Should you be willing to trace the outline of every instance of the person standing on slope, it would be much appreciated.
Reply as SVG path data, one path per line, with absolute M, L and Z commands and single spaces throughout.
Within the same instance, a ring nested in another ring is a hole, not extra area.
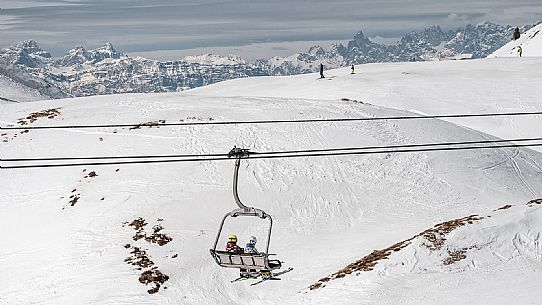
M 517 48 L 517 52 L 519 57 L 522 57 L 522 53 L 523 51 L 521 46 L 518 46 Z
M 321 62 L 320 67 L 320 78 L 325 78 L 324 73 L 323 75 L 324 67 L 324 66 Z
M 513 34 L 513 39 L 514 41 L 520 38 L 521 36 L 520 30 L 517 26 Z

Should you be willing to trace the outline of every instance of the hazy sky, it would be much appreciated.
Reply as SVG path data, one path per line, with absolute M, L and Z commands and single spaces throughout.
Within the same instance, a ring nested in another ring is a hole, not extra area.
M 60 0 L 56 1 L 36 0 L 0 0 L 0 47 L 6 47 L 14 42 L 26 39 L 34 39 L 56 56 L 77 45 L 93 48 L 110 40 L 118 50 L 128 53 L 173 54 L 169 52 L 154 52 L 160 50 L 179 50 L 196 49 L 200 52 L 209 48 L 213 51 L 222 46 L 235 47 L 247 44 L 269 46 L 269 48 L 253 48 L 264 57 L 288 48 L 306 48 L 302 41 L 325 41 L 348 40 L 361 28 L 369 36 L 398 37 L 411 30 L 418 30 L 435 23 L 447 28 L 488 21 L 505 24 L 522 25 L 542 20 L 542 0 L 493 0 L 489 1 L 469 0 L 442 1 L 438 0 L 394 0 L 390 1 L 374 0 Z

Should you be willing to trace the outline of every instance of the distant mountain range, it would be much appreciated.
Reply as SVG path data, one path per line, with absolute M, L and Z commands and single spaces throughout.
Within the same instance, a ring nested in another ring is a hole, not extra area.
M 281 75 L 289 75 L 315 72 L 321 62 L 327 69 L 365 63 L 411 61 L 426 61 L 459 58 L 484 58 L 510 41 L 513 28 L 487 22 L 476 26 L 468 25 L 453 31 L 444 31 L 438 26 L 431 26 L 420 32 L 407 33 L 396 45 L 386 45 L 373 42 L 360 31 L 345 45 L 336 43 L 326 50 L 319 46 L 312 47 L 305 53 L 301 53 L 286 57 L 276 57 L 258 60 L 254 63 L 250 63 L 237 56 L 222 56 L 207 54 L 187 57 L 181 60 L 163 62 L 125 55 L 119 52 L 109 43 L 100 48 L 89 50 L 79 46 L 69 51 L 62 58 L 54 58 L 33 40 L 23 41 L 0 51 L 0 73 L 28 87 L 38 90 L 42 95 L 57 98 L 122 93 L 155 92 L 173 92 L 206 85 L 230 79 L 254 76 Z M 526 31 L 535 25 L 523 26 L 522 31 Z

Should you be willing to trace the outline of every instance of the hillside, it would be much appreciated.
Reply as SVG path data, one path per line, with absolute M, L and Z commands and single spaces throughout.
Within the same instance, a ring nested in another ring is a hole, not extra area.
M 246 204 L 263 209 L 275 218 L 270 251 L 295 270 L 282 276 L 282 280 L 251 287 L 248 282 L 230 283 L 238 274 L 218 267 L 209 254 L 222 215 L 236 207 L 231 194 L 232 161 L 0 170 L 0 230 L 7 233 L 0 241 L 0 265 L 9 278 L 0 285 L 0 304 L 387 304 L 426 304 L 467 302 L 481 304 L 537 304 L 540 273 L 541 205 L 525 203 L 542 197 L 542 151 L 526 148 L 504 148 L 481 150 L 257 160 L 243 161 L 240 172 L 240 196 Z M 205 122 L 243 120 L 402 116 L 420 113 L 456 113 L 540 111 L 541 88 L 535 84 L 540 59 L 508 60 L 494 59 L 458 62 L 374 64 L 357 66 L 358 74 L 350 75 L 348 68 L 328 71 L 328 79 L 318 80 L 316 74 L 288 77 L 265 77 L 230 81 L 180 93 L 115 95 L 0 105 L 0 125 L 27 126 L 164 122 Z M 486 118 L 295 124 L 226 125 L 48 130 L 2 131 L 2 167 L 20 163 L 5 161 L 10 158 L 227 153 L 234 145 L 257 151 L 270 151 L 476 140 L 540 136 L 532 126 L 540 125 L 540 116 L 517 118 Z M 428 251 L 419 237 L 370 271 L 337 278 L 321 289 L 309 290 L 309 286 L 380 249 L 385 249 L 442 223 L 475 214 L 486 218 L 452 231 L 439 251 Z M 244 243 L 249 235 L 263 236 L 262 225 L 240 222 L 228 225 L 226 234 L 236 233 Z M 457 264 L 443 265 L 447 252 L 468 248 Z M 159 283 L 145 285 L 151 273 Z
M 320 81 L 315 74 L 278 78 L 235 80 L 189 91 L 191 95 L 215 95 L 233 97 L 273 97 L 339 101 L 344 98 L 370 104 L 397 109 L 404 109 L 421 114 L 464 113 L 480 113 L 510 111 L 542 111 L 542 89 L 539 85 L 539 71 L 531 67 L 542 65 L 542 60 L 538 58 L 525 58 L 521 60 L 496 59 L 486 60 L 416 63 L 378 64 L 356 65 L 356 74 L 351 76 L 349 68 L 338 69 L 326 72 L 327 78 Z M 518 136 L 539 136 L 538 130 L 531 128 L 539 122 L 540 117 L 527 117 L 519 118 L 510 117 L 484 120 L 453 119 L 449 121 L 502 138 L 514 138 Z
M 7 77 L 0 75 L 0 103 L 9 103 L 24 102 L 48 99 L 48 97 L 41 95 L 37 90 L 30 88 L 18 83 Z
M 522 49 L 522 57 L 538 57 L 542 56 L 542 24 L 539 24 L 526 32 L 522 34 L 520 38 L 514 41 L 508 43 L 495 52 L 488 56 L 489 58 L 504 57 L 518 57 L 518 48 L 521 47 Z

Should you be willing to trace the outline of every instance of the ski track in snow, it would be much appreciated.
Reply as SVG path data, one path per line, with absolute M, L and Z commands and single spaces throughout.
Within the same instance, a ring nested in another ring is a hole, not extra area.
M 515 159 L 520 154 L 520 150 L 517 148 L 515 148 L 513 153 L 509 154 L 507 148 L 498 148 L 494 150 L 500 151 L 504 155 L 507 160 L 502 163 L 498 163 L 487 168 L 492 168 L 506 163 L 510 163 L 513 167 L 515 175 L 518 179 L 533 196 L 533 198 L 540 195 L 536 192 L 526 180 L 523 176 L 522 172 Z M 490 140 L 492 139 L 483 134 L 478 132 L 478 134 L 486 140 Z M 537 166 L 539 170 L 541 168 Z

